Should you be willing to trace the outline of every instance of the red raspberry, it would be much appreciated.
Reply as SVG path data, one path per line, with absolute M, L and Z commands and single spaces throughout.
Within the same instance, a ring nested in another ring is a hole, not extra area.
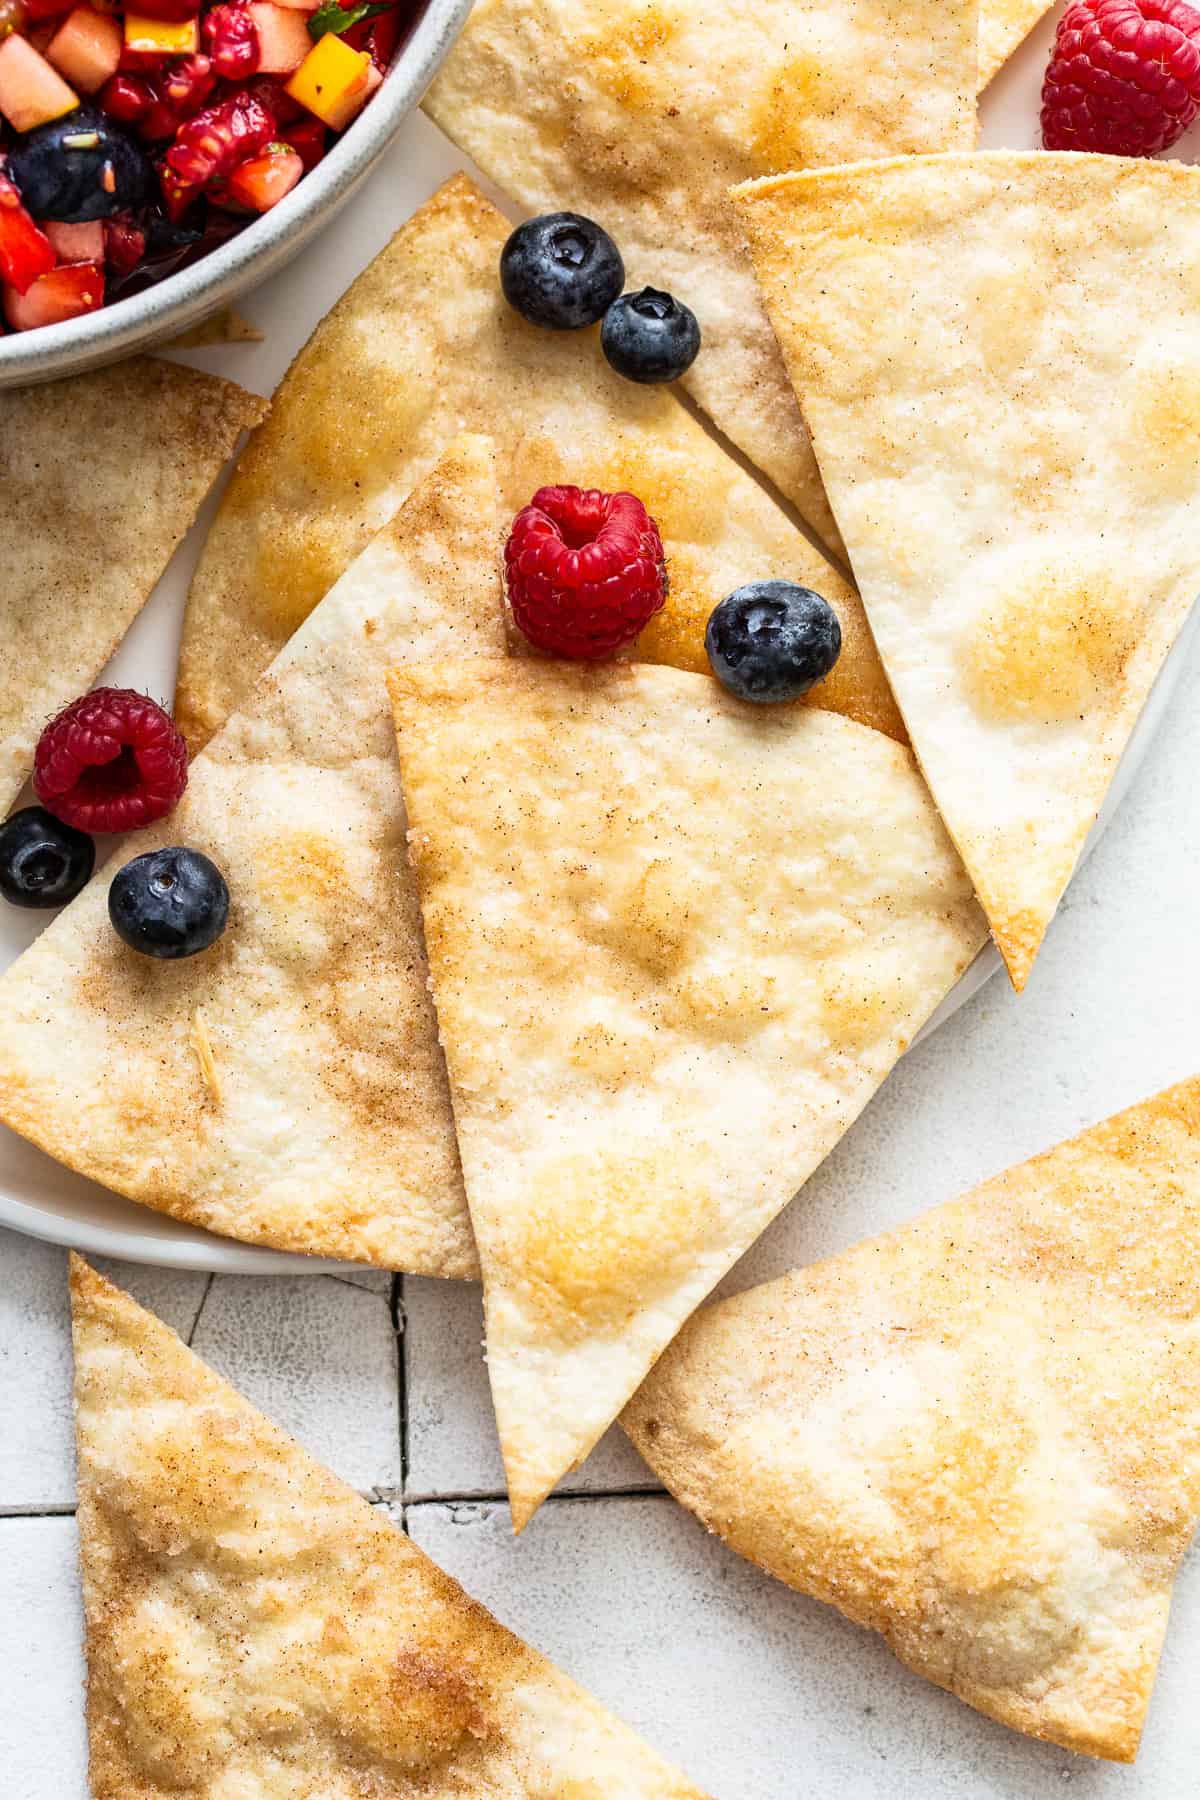
M 1042 92 L 1042 132 L 1045 148 L 1149 156 L 1173 144 L 1200 110 L 1200 11 L 1181 0 L 1073 0 L 1060 22 Z
M 142 827 L 172 811 L 188 782 L 186 745 L 169 714 L 147 696 L 127 689 L 99 688 L 76 699 L 44 729 L 36 749 L 33 784 L 38 801 L 63 822 L 87 832 L 121 832 Z
M 239 163 L 266 147 L 277 135 L 276 120 L 255 93 L 241 89 L 228 98 L 202 110 L 179 127 L 175 141 L 166 153 L 165 162 L 176 186 L 198 191 L 214 180 L 223 180 Z
M 599 660 L 628 644 L 663 605 L 666 588 L 664 555 L 659 530 L 640 500 L 628 493 L 612 494 L 563 486 L 541 488 L 515 519 L 505 552 L 507 592 L 515 621 L 527 640 L 545 651 L 576 659 Z
M 240 81 L 257 73 L 261 57 L 259 35 L 252 15 L 245 3 L 226 3 L 213 6 L 202 18 L 202 31 L 209 48 L 213 65 L 219 75 L 227 80 Z

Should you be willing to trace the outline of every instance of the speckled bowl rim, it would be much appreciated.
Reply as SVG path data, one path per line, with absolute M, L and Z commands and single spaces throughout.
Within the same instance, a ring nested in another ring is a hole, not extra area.
M 0 338 L 0 388 L 49 381 L 112 361 L 181 333 L 248 288 L 266 279 L 309 242 L 361 183 L 391 143 L 405 117 L 418 104 L 465 22 L 473 0 L 427 0 L 424 12 L 377 93 L 334 149 L 280 204 L 207 256 L 149 289 L 76 320 Z

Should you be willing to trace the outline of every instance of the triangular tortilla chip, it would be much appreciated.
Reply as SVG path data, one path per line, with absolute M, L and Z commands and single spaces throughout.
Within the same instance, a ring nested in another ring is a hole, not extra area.
M 250 343 L 263 341 L 264 333 L 233 308 L 227 306 L 188 329 L 171 341 L 168 347 L 171 351 L 230 343 Z
M 390 678 L 434 993 L 485 1288 L 489 1369 L 516 1528 L 520 1528 L 560 1476 L 584 1457 L 684 1320 L 842 1135 L 984 940 L 985 925 L 909 753 L 879 734 L 819 710 L 760 709 L 734 701 L 709 678 L 656 666 L 586 667 L 517 661 L 410 665 Z
M 505 1630 L 390 1521 L 321 1466 L 200 1361 L 168 1328 L 74 1257 L 71 1278 L 75 1353 L 80 1538 L 86 1634 L 91 1786 L 103 1800 L 233 1800 L 233 1796 L 309 1800 L 567 1800 L 704 1800 L 699 1790 L 553 1665 Z
M 738 193 L 762 280 L 877 639 L 925 775 L 971 875 L 1016 988 L 1023 984 L 1152 683 L 1200 585 L 1200 169 L 1128 158 L 998 152 L 896 161 L 757 184 Z M 1130 333 L 1130 295 L 1136 295 L 1139 330 Z
M 545 482 L 636 491 L 661 524 L 671 577 L 669 609 L 652 626 L 642 656 L 705 667 L 702 631 L 713 607 L 732 589 L 758 576 L 789 576 L 822 592 L 842 618 L 844 646 L 839 665 L 812 698 L 902 738 L 903 732 L 857 598 L 780 509 L 670 394 L 622 381 L 603 362 L 595 333 L 557 333 L 531 328 L 506 306 L 499 286 L 498 263 L 510 226 L 467 180 L 451 180 L 407 223 L 321 325 L 284 379 L 265 428 L 254 435 L 227 489 L 193 584 L 184 630 L 176 716 L 194 749 L 219 725 L 330 585 L 461 429 L 483 430 L 503 442 L 504 503 L 512 514 Z
M 979 88 L 985 87 L 1053 5 L 1053 0 L 982 0 L 979 18 Z
M 152 591 L 240 434 L 261 420 L 266 404 L 227 381 L 150 359 L 139 358 L 57 383 L 0 393 L 0 818 L 6 813 L 31 772 L 36 741 L 47 720 L 93 683 Z
M 384 671 L 401 658 L 504 651 L 497 565 L 500 513 L 490 447 L 470 438 L 456 447 L 350 569 L 192 768 L 187 794 L 169 819 L 125 844 L 120 860 L 165 843 L 184 843 L 207 852 L 227 874 L 233 901 L 228 929 L 213 951 L 178 964 L 150 963 L 120 942 L 107 919 L 108 876 L 100 876 L 0 979 L 0 1118 L 75 1169 L 155 1209 L 246 1241 L 435 1275 L 468 1277 L 477 1271 L 422 943 L 420 913 L 404 847 L 404 813 Z
M 703 348 L 683 384 L 739 449 L 770 476 L 822 538 L 837 547 L 836 527 L 727 194 L 733 184 L 756 176 L 874 156 L 972 147 L 976 140 L 977 0 L 761 0 L 742 8 L 723 0 L 477 0 L 465 29 L 424 103 L 436 123 L 494 180 L 531 212 L 566 209 L 592 216 L 614 235 L 626 263 L 627 288 L 664 287 L 692 307 L 702 324 Z
M 694 1318 L 629 1407 L 622 1422 L 656 1473 L 709 1528 L 773 1575 L 879 1631 L 904 1663 L 1002 1723 L 1088 1754 L 1129 1761 L 1135 1755 L 1166 1627 L 1172 1582 L 1200 1511 L 1200 1085 L 1194 1078 L 1120 1114 L 891 1233 L 720 1304 Z

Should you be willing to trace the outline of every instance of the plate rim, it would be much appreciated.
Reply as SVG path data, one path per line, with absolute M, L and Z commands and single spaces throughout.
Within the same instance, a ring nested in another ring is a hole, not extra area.
M 82 1222 L 19 1198 L 6 1186 L 0 1184 L 0 1226 L 54 1245 L 153 1267 L 216 1274 L 264 1275 L 281 1274 L 325 1274 L 364 1265 L 282 1251 L 216 1235 L 103 1188 L 112 1201 L 131 1210 L 130 1226 Z M 1186 664 L 1200 609 L 1194 602 L 1146 699 L 1081 853 L 1072 880 L 1105 834 L 1151 750 Z M 915 1049 L 961 1010 L 1004 966 L 994 943 L 989 940 L 912 1040 L 909 1050 Z M 132 1214 L 146 1215 L 147 1221 L 165 1219 L 176 1229 L 169 1236 L 138 1228 Z

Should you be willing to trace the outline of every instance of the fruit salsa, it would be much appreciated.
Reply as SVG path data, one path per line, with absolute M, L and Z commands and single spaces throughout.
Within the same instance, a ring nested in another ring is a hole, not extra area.
M 79 316 L 145 287 L 210 250 L 289 194 L 370 99 L 420 8 L 420 0 L 216 0 L 138 0 L 138 12 L 123 11 L 110 0 L 0 0 L 0 330 L 21 331 Z

